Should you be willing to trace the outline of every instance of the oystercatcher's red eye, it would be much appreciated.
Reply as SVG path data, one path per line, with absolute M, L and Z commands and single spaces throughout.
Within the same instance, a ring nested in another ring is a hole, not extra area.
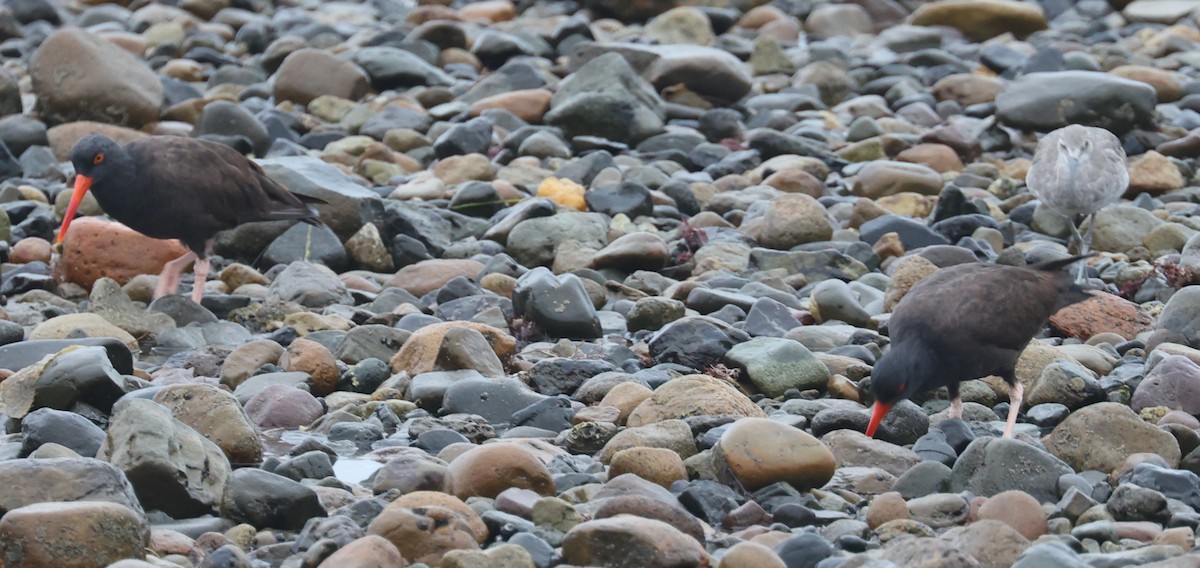
M 906 384 L 902 384 L 898 386 L 897 391 L 897 392 L 902 393 L 906 390 Z
M 102 153 L 100 153 L 95 155 L 93 159 L 93 163 L 96 165 L 103 163 L 105 159 L 105 155 Z

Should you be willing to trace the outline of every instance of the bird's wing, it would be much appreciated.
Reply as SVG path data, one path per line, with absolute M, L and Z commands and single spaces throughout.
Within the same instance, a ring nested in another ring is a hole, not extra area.
M 167 210 L 186 215 L 215 232 L 231 228 L 246 222 L 314 217 L 316 213 L 288 191 L 268 177 L 257 164 L 226 145 L 197 139 L 177 138 L 168 143 L 131 145 L 127 148 L 136 155 L 143 166 L 141 173 L 145 182 L 160 187 L 173 188 Z
M 933 340 L 948 345 L 959 344 L 1020 351 L 1037 332 L 1052 313 L 1057 294 L 1057 288 L 1051 276 L 1030 270 L 1020 270 L 996 265 L 970 264 L 943 269 L 918 283 L 897 307 L 889 324 L 891 334 L 898 337 L 922 327 Z
M 300 198 L 266 175 L 258 164 L 224 145 L 214 144 L 219 147 L 214 149 L 224 163 L 224 169 L 228 176 L 228 188 L 237 189 L 236 193 L 231 191 L 229 197 L 233 202 L 249 206 L 241 211 L 239 222 L 248 222 L 270 220 L 304 219 L 316 217 L 316 212 L 303 202 Z
M 1054 131 L 1043 137 L 1039 142 L 1026 175 L 1026 185 L 1035 195 L 1042 196 L 1044 190 L 1056 184 L 1054 166 L 1058 159 L 1058 140 L 1060 136 L 1060 131 Z

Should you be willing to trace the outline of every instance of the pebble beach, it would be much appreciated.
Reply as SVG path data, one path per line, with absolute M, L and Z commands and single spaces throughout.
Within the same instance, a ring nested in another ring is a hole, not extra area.
M 1200 568 L 1200 88 L 1200 3 L 1189 0 L 362 0 L 0 0 L 0 515 L 0 568 L 895 568 Z M 896 403 L 873 439 L 867 436 L 873 364 L 889 349 L 888 316 L 913 285 L 939 269 L 976 261 L 1021 266 L 1067 256 L 1071 220 L 1040 203 L 1024 182 L 1040 137 L 1074 123 L 1115 133 L 1128 157 L 1129 189 L 1091 219 L 1090 299 L 1060 309 L 1020 356 L 1015 375 L 1025 392 L 1013 439 L 1002 439 L 1010 386 L 995 376 L 962 382 L 963 419 L 951 419 L 945 387 Z M 188 250 L 177 241 L 151 239 L 109 218 L 90 193 L 60 245 L 55 245 L 75 177 L 70 148 L 93 132 L 124 144 L 156 134 L 200 138 L 234 147 L 277 183 L 316 205 L 322 225 L 277 221 L 246 224 L 217 235 L 202 302 L 191 301 L 188 275 L 179 294 L 153 298 L 160 269 Z

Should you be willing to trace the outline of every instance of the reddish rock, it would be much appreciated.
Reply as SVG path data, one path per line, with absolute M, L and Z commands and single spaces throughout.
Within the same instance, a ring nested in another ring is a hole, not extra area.
M 65 280 L 90 289 L 94 282 L 103 277 L 111 278 L 123 285 L 139 274 L 159 274 L 164 264 L 186 254 L 187 250 L 179 241 L 154 239 L 145 236 L 119 223 L 98 218 L 83 217 L 75 220 L 63 241 L 62 256 L 56 269 Z
M 1107 332 L 1115 333 L 1127 339 L 1132 339 L 1142 332 L 1153 330 L 1154 318 L 1139 305 L 1114 294 L 1093 294 L 1091 299 L 1064 308 L 1055 313 L 1049 320 L 1051 327 L 1068 336 L 1080 338 L 1085 340 L 1098 333 Z

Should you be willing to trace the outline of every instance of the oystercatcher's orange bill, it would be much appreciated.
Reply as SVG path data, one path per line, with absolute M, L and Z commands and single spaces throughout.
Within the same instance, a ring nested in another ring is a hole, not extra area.
M 879 425 L 890 410 L 893 404 L 883 404 L 877 401 L 873 405 L 873 411 L 866 433 L 866 435 L 873 438 Z
M 83 175 L 77 175 L 75 179 L 74 189 L 65 214 L 64 219 L 57 236 L 56 244 L 61 244 L 76 213 L 86 193 L 89 191 L 93 181 L 93 178 Z

